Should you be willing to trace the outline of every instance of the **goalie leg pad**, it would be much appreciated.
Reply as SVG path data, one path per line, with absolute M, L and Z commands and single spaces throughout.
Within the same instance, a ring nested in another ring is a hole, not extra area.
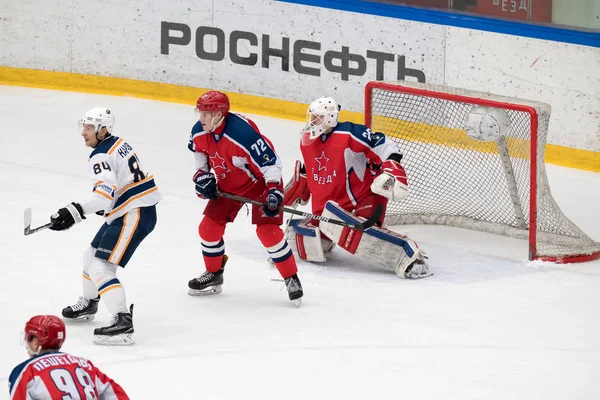
M 407 278 L 406 272 L 409 266 L 417 261 L 424 261 L 423 256 L 416 242 L 405 236 L 393 231 L 384 228 L 372 227 L 363 232 L 349 228 L 321 221 L 320 228 L 322 232 L 347 251 L 384 268 L 395 272 L 398 277 Z M 359 218 L 344 210 L 335 202 L 329 200 L 321 216 L 354 224 L 362 222 Z
M 301 219 L 292 219 L 286 231 L 286 237 L 290 246 L 302 260 L 316 262 L 323 262 L 327 261 L 327 255 L 333 250 L 334 243 L 322 237 L 319 227 L 313 226 L 309 219 L 299 220 Z

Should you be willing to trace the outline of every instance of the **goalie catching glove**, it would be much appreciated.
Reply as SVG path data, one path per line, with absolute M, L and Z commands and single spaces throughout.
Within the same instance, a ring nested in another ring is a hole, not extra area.
M 60 231 L 67 230 L 75 224 L 80 222 L 85 218 L 81 205 L 77 203 L 73 202 L 64 207 L 60 209 L 55 213 L 51 216 L 50 220 L 52 224 L 49 229 L 56 231 Z
M 387 159 L 381 166 L 381 174 L 375 178 L 371 185 L 371 191 L 385 197 L 392 201 L 399 201 L 405 199 L 408 193 L 408 188 L 406 172 L 400 163 L 391 159 Z

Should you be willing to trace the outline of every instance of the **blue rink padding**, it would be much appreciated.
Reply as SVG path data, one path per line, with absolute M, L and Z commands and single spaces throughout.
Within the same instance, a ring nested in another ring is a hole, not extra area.
M 389 234 L 380 229 L 373 228 L 369 228 L 364 231 L 365 234 L 370 235 L 386 242 L 392 243 L 397 246 L 402 247 L 408 257 L 412 257 L 414 255 L 414 251 L 407 241 L 396 235 Z M 332 213 L 342 221 L 347 223 L 360 224 L 362 221 L 355 217 L 349 215 L 345 212 L 337 207 L 333 203 L 328 202 L 325 207 L 325 209 Z
M 504 34 L 587 46 L 600 48 L 600 32 L 592 32 L 574 27 L 572 29 L 526 22 L 513 21 L 457 12 L 429 9 L 392 4 L 378 3 L 366 0 L 277 0 L 275 1 L 351 12 L 426 23 L 464 28 Z

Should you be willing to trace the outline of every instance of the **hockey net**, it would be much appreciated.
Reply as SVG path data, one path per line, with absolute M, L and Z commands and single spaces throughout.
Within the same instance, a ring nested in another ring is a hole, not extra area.
M 397 82 L 370 82 L 365 88 L 365 124 L 375 131 L 383 132 L 398 143 L 404 155 L 403 162 L 409 178 L 409 193 L 405 201 L 389 203 L 386 218 L 386 224 L 442 224 L 509 236 L 529 240 L 529 259 L 559 262 L 579 262 L 600 258 L 600 243 L 594 241 L 565 216 L 551 194 L 544 164 L 544 152 L 551 108 L 547 104 L 434 85 L 401 81 Z M 494 141 L 484 142 L 470 138 L 465 132 L 465 119 L 476 106 L 499 108 L 505 110 L 510 119 L 510 128 L 505 136 Z

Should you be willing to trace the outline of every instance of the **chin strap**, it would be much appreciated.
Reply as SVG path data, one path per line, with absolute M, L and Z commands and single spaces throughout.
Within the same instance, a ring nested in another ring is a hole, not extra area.
M 36 351 L 31 351 L 31 350 L 28 344 L 26 345 L 28 354 L 32 357 L 39 355 L 42 349 L 41 346 L 38 346 Z
M 215 120 L 216 116 L 212 118 L 211 123 L 213 124 L 213 128 L 211 132 L 212 133 L 214 133 L 222 124 L 225 118 L 226 117 L 222 114 L 220 118 L 216 123 Z
M 93 148 L 96 149 L 98 145 L 105 140 L 110 137 L 111 137 L 111 134 L 112 133 L 108 132 L 107 133 L 103 139 L 99 139 L 98 136 L 99 132 L 97 130 L 95 136 L 97 140 L 97 142 L 96 146 L 91 147 Z

